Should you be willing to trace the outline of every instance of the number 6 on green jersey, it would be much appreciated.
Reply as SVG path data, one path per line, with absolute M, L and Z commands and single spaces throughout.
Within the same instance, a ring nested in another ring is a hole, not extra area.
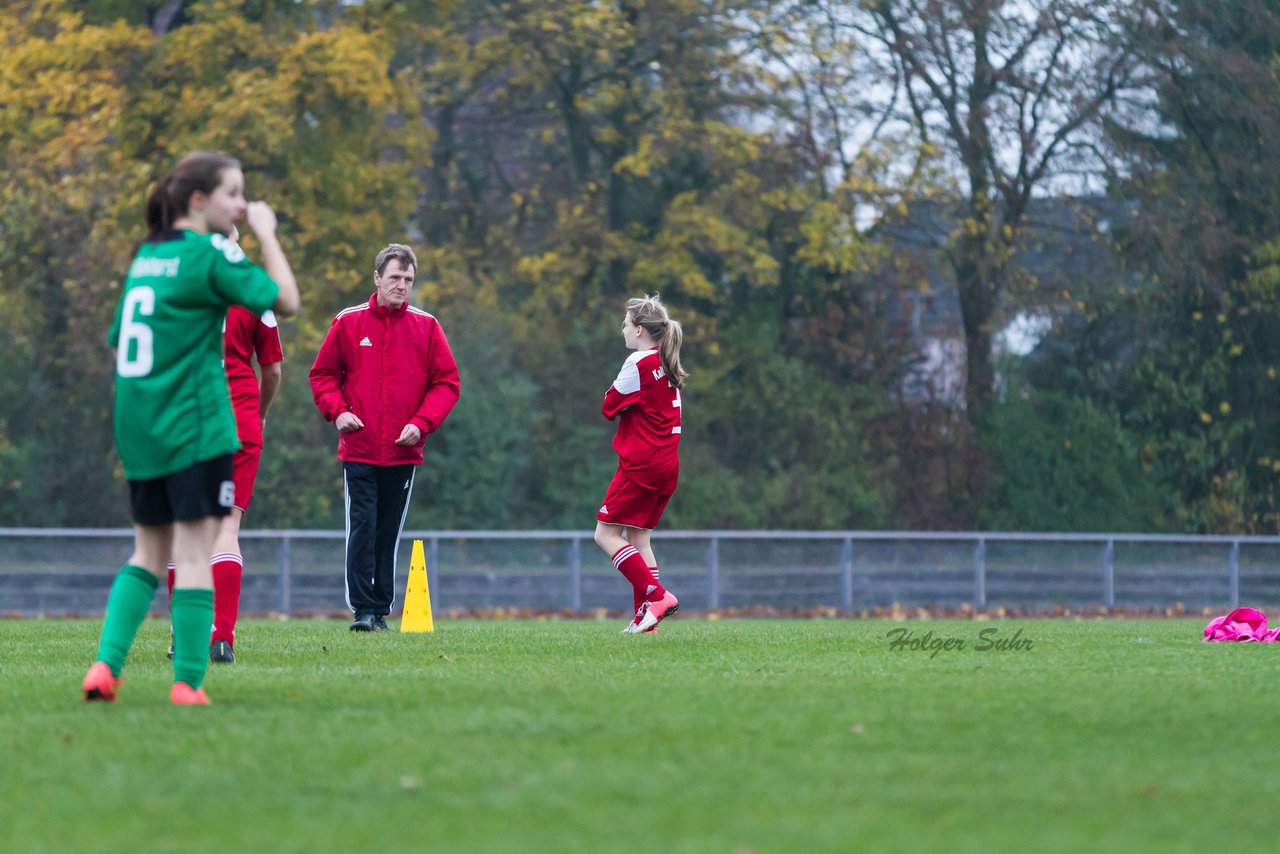
M 117 372 L 119 376 L 128 378 L 145 377 L 150 373 L 154 364 L 154 341 L 152 329 L 138 317 L 151 317 L 155 310 L 155 291 L 149 287 L 136 287 L 127 293 L 123 301 L 117 358 Z

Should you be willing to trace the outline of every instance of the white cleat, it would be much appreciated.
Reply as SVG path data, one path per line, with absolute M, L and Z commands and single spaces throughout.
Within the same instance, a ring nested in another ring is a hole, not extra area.
M 679 603 L 676 597 L 669 591 L 665 591 L 663 597 L 658 600 L 646 603 L 645 611 L 640 620 L 636 625 L 636 633 L 651 633 L 662 620 L 678 611 Z

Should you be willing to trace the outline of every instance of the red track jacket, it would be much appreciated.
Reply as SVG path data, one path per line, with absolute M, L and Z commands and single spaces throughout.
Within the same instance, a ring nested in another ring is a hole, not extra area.
M 396 310 L 379 307 L 376 292 L 367 303 L 346 309 L 336 316 L 309 374 L 315 402 L 326 421 L 333 422 L 343 411 L 351 411 L 365 423 L 364 429 L 339 434 L 338 456 L 341 461 L 387 465 L 422 464 L 425 437 L 440 427 L 460 397 L 459 373 L 443 330 L 433 315 L 409 305 Z M 423 441 L 413 447 L 394 444 L 406 424 L 413 423 L 422 431 Z

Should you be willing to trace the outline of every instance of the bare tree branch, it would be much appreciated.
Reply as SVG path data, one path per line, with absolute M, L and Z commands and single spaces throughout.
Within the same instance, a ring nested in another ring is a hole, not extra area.
M 157 36 L 164 36 L 171 28 L 185 7 L 185 0 L 171 0 L 156 12 L 152 21 L 152 31 Z

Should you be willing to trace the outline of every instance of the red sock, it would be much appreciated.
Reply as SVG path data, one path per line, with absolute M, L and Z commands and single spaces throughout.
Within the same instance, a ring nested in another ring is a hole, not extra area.
M 637 549 L 628 544 L 624 546 L 615 553 L 612 559 L 615 566 L 632 584 L 635 597 L 639 597 L 641 601 L 658 599 L 665 594 L 665 590 L 660 584 Z
M 176 569 L 176 564 L 172 561 L 168 562 L 167 579 L 167 583 L 170 599 L 171 601 L 175 583 Z
M 243 568 L 243 558 L 239 553 L 225 552 L 214 555 L 211 560 L 214 595 L 214 617 L 211 643 L 223 640 L 234 647 L 234 632 L 238 614 Z
M 634 621 L 638 622 L 640 618 L 640 610 L 642 603 L 646 600 L 640 595 L 640 591 L 633 589 L 633 607 Z M 656 567 L 648 567 L 655 581 L 659 578 L 659 569 Z

